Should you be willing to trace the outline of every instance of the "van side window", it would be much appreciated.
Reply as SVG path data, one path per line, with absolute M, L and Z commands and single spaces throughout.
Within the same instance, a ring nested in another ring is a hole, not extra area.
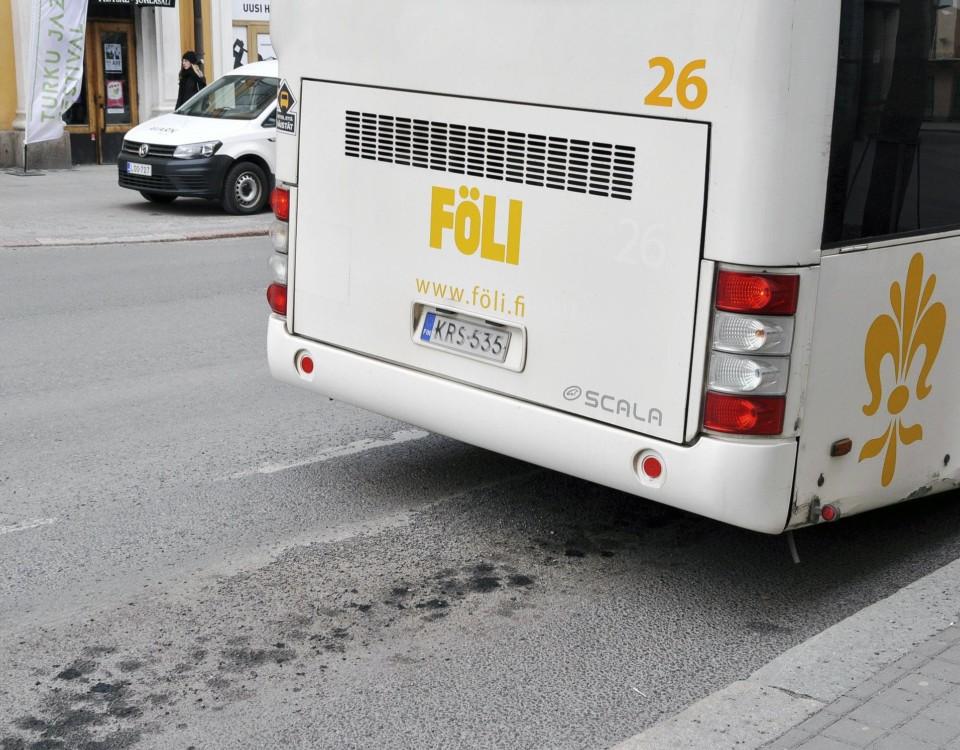
M 960 4 L 960 0 L 843 0 L 836 96 L 823 241 L 828 245 L 893 235 L 926 233 L 960 226 Z
M 269 128 L 276 127 L 276 118 L 277 110 L 275 107 L 270 114 L 266 117 L 262 123 L 262 128 Z

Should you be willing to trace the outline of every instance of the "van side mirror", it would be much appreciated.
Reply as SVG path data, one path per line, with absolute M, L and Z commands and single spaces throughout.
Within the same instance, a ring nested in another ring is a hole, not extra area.
M 276 127 L 276 114 L 277 112 L 275 108 L 264 120 L 262 123 L 262 128 L 272 128 Z

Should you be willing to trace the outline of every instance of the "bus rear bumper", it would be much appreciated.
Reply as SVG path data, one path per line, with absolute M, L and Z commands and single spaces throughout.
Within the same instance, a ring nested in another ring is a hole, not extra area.
M 763 533 L 778 534 L 785 530 L 790 507 L 797 452 L 797 440 L 730 440 L 706 436 L 687 446 L 673 444 L 381 361 L 287 334 L 284 319 L 271 315 L 268 328 L 268 356 L 272 375 L 280 381 L 297 385 L 452 438 L 730 524 Z M 655 451 L 662 459 L 665 469 L 658 487 L 643 483 L 635 470 L 636 458 L 641 451 Z M 302 375 L 294 365 L 299 352 L 308 351 L 316 366 L 310 375 Z

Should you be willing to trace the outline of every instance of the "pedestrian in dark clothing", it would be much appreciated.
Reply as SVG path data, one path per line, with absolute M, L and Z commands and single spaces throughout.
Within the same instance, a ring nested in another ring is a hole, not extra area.
M 178 108 L 207 85 L 199 64 L 199 59 L 194 51 L 187 51 L 182 58 L 182 66 L 179 75 L 179 86 L 176 106 Z

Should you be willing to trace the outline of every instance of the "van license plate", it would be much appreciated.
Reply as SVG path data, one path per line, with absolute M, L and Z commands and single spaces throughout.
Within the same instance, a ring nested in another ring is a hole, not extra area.
M 456 351 L 468 355 L 501 363 L 505 361 L 511 336 L 510 332 L 494 326 L 470 323 L 459 319 L 432 312 L 425 315 L 423 326 L 420 332 L 421 341 L 431 345 Z
M 145 176 L 152 176 L 152 165 L 128 162 L 127 165 L 127 173 Z

